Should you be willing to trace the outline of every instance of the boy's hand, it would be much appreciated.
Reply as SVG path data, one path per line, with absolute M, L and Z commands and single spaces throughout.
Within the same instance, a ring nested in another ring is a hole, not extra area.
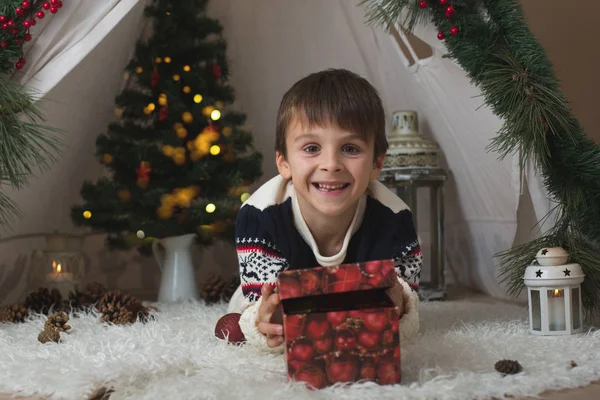
M 282 311 L 279 296 L 278 294 L 274 292 L 274 288 L 268 284 L 264 284 L 261 289 L 262 299 L 261 305 L 258 311 L 259 318 L 257 325 L 258 331 L 267 336 L 267 343 L 269 347 L 276 347 L 282 344 L 284 340 L 282 320 Z
M 405 312 L 404 289 L 401 283 L 396 279 L 395 285 L 387 290 L 386 292 L 396 305 L 398 308 L 400 318 Z

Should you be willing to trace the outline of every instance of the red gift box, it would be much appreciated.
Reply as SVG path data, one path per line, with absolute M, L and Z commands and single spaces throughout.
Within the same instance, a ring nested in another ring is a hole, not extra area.
M 284 271 L 278 275 L 278 290 L 282 304 L 286 359 L 289 379 L 303 381 L 315 388 L 322 388 L 338 382 L 372 381 L 381 384 L 395 384 L 401 381 L 398 309 L 386 292 L 397 280 L 393 260 L 363 262 L 336 266 Z

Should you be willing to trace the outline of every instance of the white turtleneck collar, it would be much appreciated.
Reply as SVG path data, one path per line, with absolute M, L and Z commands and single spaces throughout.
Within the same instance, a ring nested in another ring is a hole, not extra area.
M 295 191 L 292 186 L 291 194 L 293 215 L 296 228 L 304 239 L 310 246 L 314 254 L 319 265 L 326 267 L 341 265 L 346 256 L 348 245 L 352 236 L 358 229 L 362 222 L 366 206 L 366 194 L 362 195 L 359 200 L 356 210 L 351 223 L 345 235 L 341 250 L 337 254 L 330 256 L 325 256 L 321 255 L 316 242 L 302 215 Z

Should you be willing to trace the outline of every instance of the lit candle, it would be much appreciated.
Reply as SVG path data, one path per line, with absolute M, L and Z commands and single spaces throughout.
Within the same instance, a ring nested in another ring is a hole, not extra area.
M 69 282 L 73 281 L 73 274 L 68 272 L 62 272 L 62 263 L 53 260 L 51 264 L 53 271 L 47 274 L 47 280 L 51 282 L 62 282 L 64 281 Z
M 566 329 L 564 289 L 556 289 L 548 296 L 548 306 L 549 328 L 552 331 L 562 331 Z

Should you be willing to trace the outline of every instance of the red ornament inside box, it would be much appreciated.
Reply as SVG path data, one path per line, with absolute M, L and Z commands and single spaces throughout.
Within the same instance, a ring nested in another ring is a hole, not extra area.
M 372 381 L 383 385 L 401 383 L 401 373 L 398 309 L 386 292 L 397 280 L 393 260 L 384 260 L 361 263 L 345 264 L 333 267 L 317 267 L 308 269 L 284 271 L 278 275 L 278 290 L 282 304 L 286 359 L 289 379 L 303 381 L 315 388 L 321 388 L 341 382 Z

